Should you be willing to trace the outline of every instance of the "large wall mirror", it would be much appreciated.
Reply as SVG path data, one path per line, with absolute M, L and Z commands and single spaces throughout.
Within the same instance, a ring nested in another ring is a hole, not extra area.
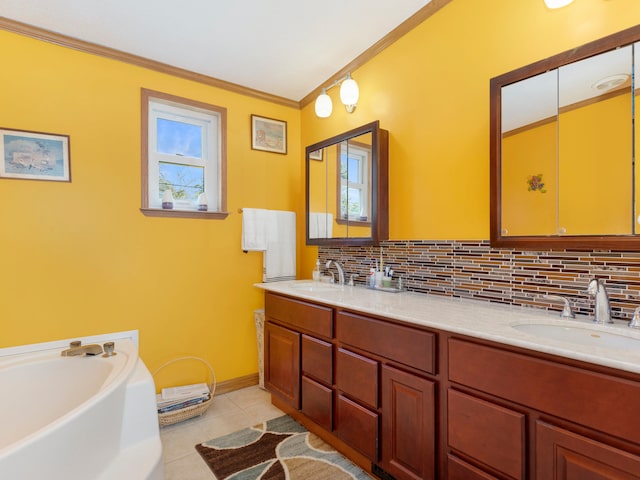
M 379 122 L 375 121 L 310 146 L 306 147 L 306 240 L 308 245 L 362 245 L 375 244 L 388 238 L 388 132 L 379 128 Z
M 491 80 L 491 242 L 492 246 L 535 249 L 556 248 L 640 250 L 640 166 L 635 167 L 634 154 L 638 145 L 638 127 L 634 125 L 634 116 L 640 109 L 637 105 L 637 89 L 640 85 L 640 25 L 497 77 Z

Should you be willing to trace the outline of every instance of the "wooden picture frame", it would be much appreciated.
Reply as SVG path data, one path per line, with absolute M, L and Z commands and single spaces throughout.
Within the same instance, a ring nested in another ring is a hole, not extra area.
M 71 182 L 70 167 L 70 139 L 68 135 L 0 128 L 0 178 L 56 181 L 65 182 Z
M 323 150 L 325 150 L 321 148 L 321 149 L 316 150 L 309 153 L 309 159 L 311 160 L 322 161 L 323 159 Z
M 285 121 L 255 115 L 251 114 L 251 148 L 255 150 L 260 150 L 274 153 L 287 154 L 287 122 Z

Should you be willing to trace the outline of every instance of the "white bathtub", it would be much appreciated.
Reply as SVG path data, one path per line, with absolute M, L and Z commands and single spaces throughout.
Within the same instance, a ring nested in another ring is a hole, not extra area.
M 0 349 L 0 479 L 23 480 L 45 479 L 50 480 L 105 480 L 109 479 L 144 480 L 163 480 L 162 453 L 155 402 L 155 389 L 152 377 L 144 364 L 138 357 L 137 332 L 133 331 L 82 338 L 82 344 L 114 342 L 117 355 L 105 358 L 101 355 L 91 356 L 61 357 L 61 350 L 68 348 L 69 340 Z

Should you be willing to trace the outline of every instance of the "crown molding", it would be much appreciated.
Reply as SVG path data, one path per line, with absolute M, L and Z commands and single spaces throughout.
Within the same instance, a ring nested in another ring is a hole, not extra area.
M 299 102 L 253 89 L 205 75 L 152 60 L 93 43 L 84 41 L 68 36 L 13 20 L 0 16 L 0 29 L 60 46 L 145 68 L 151 70 L 215 87 L 243 95 L 298 109 L 301 107 Z

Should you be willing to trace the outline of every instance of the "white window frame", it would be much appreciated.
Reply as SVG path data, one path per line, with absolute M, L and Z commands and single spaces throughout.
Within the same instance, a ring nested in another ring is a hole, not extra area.
M 142 212 L 154 216 L 169 216 L 207 218 L 226 218 L 226 109 L 224 108 L 159 92 L 142 89 Z M 204 187 L 208 202 L 208 211 L 198 211 L 198 206 L 193 202 L 174 199 L 174 209 L 163 209 L 159 191 L 159 164 L 165 162 L 190 166 L 204 167 Z M 157 122 L 159 118 L 196 125 L 202 127 L 202 159 L 185 156 L 157 152 Z
M 368 146 L 360 146 L 351 141 L 346 147 L 342 144 L 339 145 L 340 150 L 339 154 L 340 162 L 342 162 L 342 153 L 346 153 L 347 163 L 350 157 L 359 157 L 359 161 L 360 177 L 364 183 L 350 181 L 349 179 L 343 179 L 340 172 L 341 166 L 338 170 L 338 180 L 339 185 L 338 192 L 338 211 L 342 218 L 342 188 L 355 189 L 361 191 L 361 203 L 362 211 L 357 215 L 350 215 L 347 210 L 348 221 L 359 221 L 360 215 L 364 215 L 370 221 L 371 200 L 370 196 L 371 160 L 371 148 Z

